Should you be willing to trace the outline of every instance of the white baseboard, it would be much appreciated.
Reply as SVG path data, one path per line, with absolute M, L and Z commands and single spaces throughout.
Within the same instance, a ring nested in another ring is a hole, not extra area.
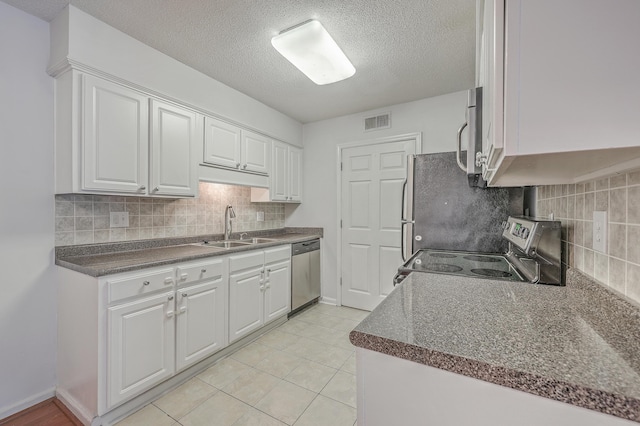
M 35 395 L 30 396 L 8 406 L 0 408 L 0 419 L 3 419 L 41 402 L 46 400 L 55 396 L 55 386 L 48 389 Z
M 337 299 L 333 298 L 329 298 L 324 296 L 319 300 L 319 303 L 327 304 L 336 306 L 337 304 Z
M 57 398 L 86 426 L 90 426 L 93 416 L 84 409 L 80 403 L 63 389 L 57 389 L 56 394 Z

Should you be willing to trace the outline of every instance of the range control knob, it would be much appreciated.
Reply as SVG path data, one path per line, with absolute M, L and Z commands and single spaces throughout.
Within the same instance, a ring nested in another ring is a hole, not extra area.
M 527 239 L 528 235 L 529 237 L 529 232 L 530 232 L 528 228 L 523 228 L 522 231 L 522 237 L 523 239 Z

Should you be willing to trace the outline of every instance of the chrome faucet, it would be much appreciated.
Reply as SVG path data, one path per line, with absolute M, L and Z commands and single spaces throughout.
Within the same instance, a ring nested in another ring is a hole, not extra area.
M 232 206 L 231 205 L 227 205 L 225 209 L 225 219 L 224 238 L 225 240 L 229 240 L 231 232 L 232 232 L 232 224 L 231 219 L 235 218 L 236 216 L 235 212 Z

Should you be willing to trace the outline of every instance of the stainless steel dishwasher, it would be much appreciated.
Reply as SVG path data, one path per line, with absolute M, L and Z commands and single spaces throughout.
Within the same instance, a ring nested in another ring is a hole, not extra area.
M 292 274 L 291 279 L 292 289 L 291 293 L 292 303 L 291 302 L 292 310 L 289 316 L 294 314 L 310 304 L 315 303 L 319 299 L 321 290 L 320 273 L 320 239 L 292 244 Z

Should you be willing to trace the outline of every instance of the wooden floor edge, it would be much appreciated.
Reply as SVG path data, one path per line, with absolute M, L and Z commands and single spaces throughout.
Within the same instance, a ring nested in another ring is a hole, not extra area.
M 53 403 L 77 426 L 84 426 L 82 422 L 72 413 L 70 409 L 65 406 L 57 397 L 53 397 Z
M 18 418 L 24 415 L 37 410 L 53 402 L 55 398 L 54 396 L 43 401 L 7 417 L 3 419 L 0 419 L 0 426 L 7 424 L 14 421 Z
M 22 417 L 28 414 L 43 408 L 50 404 L 54 404 L 74 425 L 79 426 L 83 426 L 83 424 L 61 401 L 56 397 L 52 397 L 5 418 L 0 420 L 0 426 L 10 424 L 18 421 Z

